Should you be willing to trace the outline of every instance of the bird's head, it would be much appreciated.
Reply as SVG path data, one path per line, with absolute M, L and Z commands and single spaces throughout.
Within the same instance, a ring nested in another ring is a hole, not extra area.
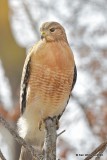
M 43 23 L 40 29 L 41 35 L 41 39 L 44 39 L 49 42 L 54 41 L 56 41 L 63 40 L 67 42 L 66 34 L 64 28 L 57 22 L 47 22 Z

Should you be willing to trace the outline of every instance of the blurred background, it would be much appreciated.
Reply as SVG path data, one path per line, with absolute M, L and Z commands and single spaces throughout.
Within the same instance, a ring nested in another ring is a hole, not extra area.
M 82 160 L 85 158 L 85 154 L 89 153 L 107 138 L 107 1 L 105 0 L 66 0 L 29 0 L 0 0 L 0 112 L 11 125 L 15 128 L 19 114 L 19 95 L 21 74 L 24 61 L 30 47 L 36 43 L 40 38 L 39 28 L 42 23 L 46 21 L 57 21 L 63 25 L 66 31 L 69 43 L 74 53 L 76 63 L 78 72 L 78 77 L 77 82 L 72 94 L 67 108 L 60 121 L 60 128 L 58 133 L 64 129 L 67 131 L 58 138 L 57 147 L 57 156 L 62 160 Z M 7 160 L 18 160 L 20 149 L 20 147 L 7 130 L 0 123 L 0 147 Z M 102 155 L 101 160 L 107 160 L 107 150 Z

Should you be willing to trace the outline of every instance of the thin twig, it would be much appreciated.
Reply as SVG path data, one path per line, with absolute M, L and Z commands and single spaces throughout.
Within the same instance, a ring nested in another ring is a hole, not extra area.
M 87 156 L 84 160 L 89 160 L 93 157 L 98 153 L 101 151 L 105 152 L 103 151 L 105 150 L 107 146 L 107 140 L 104 142 L 95 149 L 92 153 Z M 104 149 L 104 150 L 103 150 L 103 149 Z
M 67 130 L 65 130 L 61 131 L 58 135 L 57 133 L 57 137 L 58 137 L 66 131 Z
M 0 156 L 1 160 L 6 160 L 6 159 L 0 149 Z
M 13 129 L 5 119 L 0 115 L 0 121 L 5 128 L 8 129 L 8 130 L 12 135 L 18 142 L 18 143 L 22 145 L 30 152 L 32 153 L 30 154 L 34 157 L 38 158 L 38 160 L 42 160 L 43 159 L 43 155 L 37 151 L 31 146 L 26 143 L 25 140 L 20 137 L 15 130 L 16 129 Z

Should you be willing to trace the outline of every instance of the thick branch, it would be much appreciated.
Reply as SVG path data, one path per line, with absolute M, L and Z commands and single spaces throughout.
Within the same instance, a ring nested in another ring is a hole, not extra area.
M 45 160 L 56 160 L 56 142 L 57 136 L 56 132 L 57 128 L 57 124 L 56 126 L 58 120 L 57 119 L 56 117 L 52 118 L 49 118 L 45 120 L 45 141 L 44 145 L 45 155 Z
M 103 153 L 107 146 L 107 141 L 104 142 L 95 149 L 92 153 L 87 156 L 84 160 L 89 160 L 93 157 L 98 153 L 100 154 Z M 100 151 L 101 151 L 101 152 L 100 153 Z
M 4 156 L 1 151 L 0 149 L 0 156 L 1 160 L 6 160 Z
M 37 151 L 31 146 L 26 143 L 17 133 L 15 130 L 15 128 L 14 130 L 0 114 L 0 121 L 5 128 L 8 129 L 8 130 L 12 135 L 18 142 L 19 143 L 25 147 L 30 153 L 31 151 L 31 155 L 34 157 L 38 158 L 38 160 L 42 160 L 43 159 L 43 155 Z

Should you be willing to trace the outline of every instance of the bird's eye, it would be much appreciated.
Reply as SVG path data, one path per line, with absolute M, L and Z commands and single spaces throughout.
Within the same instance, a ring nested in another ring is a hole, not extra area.
M 55 28 L 51 28 L 50 31 L 53 32 L 55 31 Z

